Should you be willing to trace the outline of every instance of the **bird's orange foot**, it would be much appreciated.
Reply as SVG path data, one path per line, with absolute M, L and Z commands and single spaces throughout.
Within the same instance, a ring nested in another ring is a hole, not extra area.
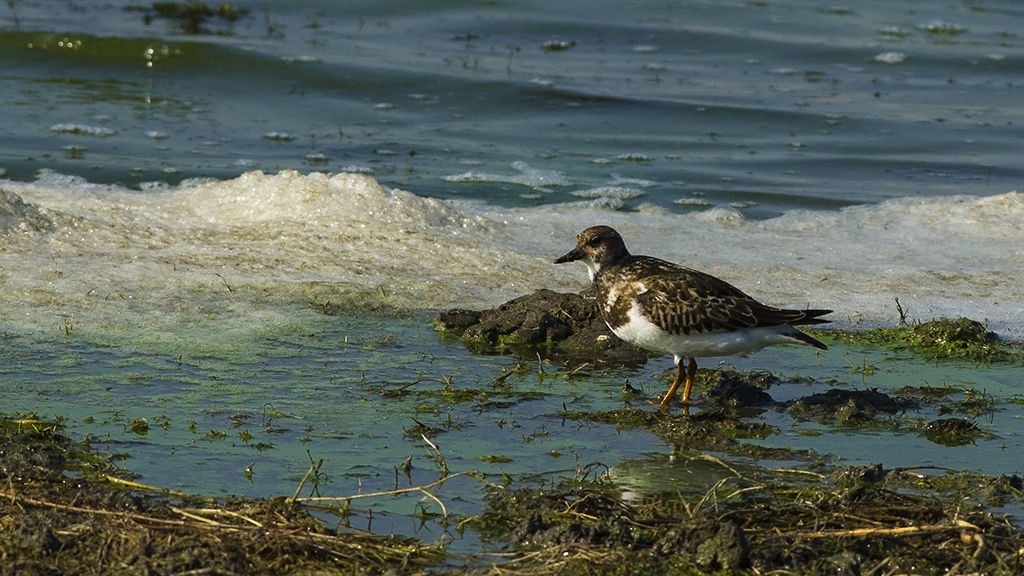
M 697 404 L 693 399 L 679 399 L 678 402 L 673 402 L 674 398 L 666 396 L 657 402 L 659 408 L 663 410 L 669 410 L 673 404 L 678 403 L 683 410 L 684 414 L 688 414 L 689 408 Z M 655 400 L 653 399 L 648 400 L 648 404 L 653 405 L 655 404 Z

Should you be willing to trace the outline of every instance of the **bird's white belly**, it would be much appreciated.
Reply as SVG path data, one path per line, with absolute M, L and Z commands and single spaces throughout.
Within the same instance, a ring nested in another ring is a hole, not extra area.
M 642 348 L 658 352 L 668 353 L 680 357 L 703 357 L 730 356 L 750 354 L 770 345 L 785 343 L 796 343 L 793 339 L 783 334 L 794 329 L 787 326 L 745 329 L 734 331 L 713 331 L 709 333 L 696 333 L 673 335 L 662 330 L 643 316 L 638 306 L 635 302 L 628 314 L 630 322 L 612 331 L 620 338 Z

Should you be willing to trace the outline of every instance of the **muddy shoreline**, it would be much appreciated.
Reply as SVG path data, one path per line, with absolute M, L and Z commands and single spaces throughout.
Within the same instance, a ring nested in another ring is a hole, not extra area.
M 599 425 L 643 430 L 673 448 L 672 461 L 713 480 L 686 490 L 625 490 L 618 478 L 629 470 L 610 470 L 598 463 L 577 462 L 571 471 L 552 472 L 542 481 L 488 477 L 471 470 L 449 470 L 439 451 L 437 482 L 403 490 L 443 503 L 437 489 L 456 476 L 477 481 L 487 494 L 479 514 L 429 518 L 456 532 L 474 531 L 494 554 L 453 555 L 442 541 L 374 534 L 324 520 L 323 511 L 343 519 L 353 501 L 307 498 L 289 494 L 267 499 L 193 496 L 141 485 L 88 442 L 65 435 L 60 421 L 43 421 L 31 414 L 5 414 L 0 422 L 0 468 L 5 476 L 0 498 L 0 574 L 692 574 L 896 574 L 1017 574 L 1024 571 L 1024 536 L 1020 519 L 1004 515 L 1004 507 L 1024 504 L 1024 480 L 1015 474 L 989 476 L 936 466 L 844 466 L 811 451 L 769 447 L 748 441 L 771 433 L 756 416 L 770 410 L 846 431 L 877 431 L 901 425 L 901 433 L 918 434 L 939 445 L 967 446 L 986 435 L 971 416 L 977 402 L 998 402 L 994 398 L 958 397 L 948 388 L 911 386 L 891 391 L 820 388 L 795 400 L 776 401 L 772 389 L 785 383 L 770 373 L 701 369 L 697 386 L 704 403 L 691 414 L 653 409 L 594 411 L 562 409 L 562 421 L 582 428 Z M 560 365 L 575 378 L 586 378 L 589 371 L 642 364 L 649 357 L 611 336 L 585 298 L 542 291 L 488 311 L 443 311 L 434 324 L 445 338 L 458 339 L 478 354 L 510 354 L 534 363 L 538 355 Z M 1000 343 L 976 321 L 954 319 L 868 332 L 821 332 L 822 337 L 888 347 L 940 362 L 945 358 L 985 362 L 1021 363 L 1020 348 Z M 944 417 L 897 423 L 894 414 L 941 405 Z M 504 374 L 495 374 L 492 387 L 502 387 Z M 788 468 L 758 462 L 794 462 Z
M 701 450 L 708 447 L 718 454 L 743 453 L 731 437 L 737 429 L 736 418 L 712 411 L 697 418 L 649 411 L 638 424 L 681 443 L 677 457 L 721 470 L 723 478 L 704 493 L 653 492 L 627 498 L 598 466 L 585 466 L 547 487 L 490 484 L 485 509 L 479 516 L 447 520 L 508 551 L 495 557 L 450 555 L 439 543 L 332 528 L 310 514 L 302 502 L 285 496 L 270 499 L 204 498 L 157 490 L 134 483 L 105 458 L 61 433 L 59 424 L 26 418 L 3 420 L 0 464 L 8 479 L 0 495 L 0 574 L 413 574 L 417 573 L 586 574 L 755 574 L 783 570 L 790 574 L 962 573 L 1019 574 L 1024 567 L 1024 533 L 1009 519 L 989 510 L 1021 499 L 1022 479 L 1018 476 L 988 477 L 955 470 L 884 469 L 880 466 L 834 468 L 808 460 L 805 469 L 779 469 L 744 466 Z M 567 418 L 613 421 L 622 426 L 621 414 L 566 414 Z

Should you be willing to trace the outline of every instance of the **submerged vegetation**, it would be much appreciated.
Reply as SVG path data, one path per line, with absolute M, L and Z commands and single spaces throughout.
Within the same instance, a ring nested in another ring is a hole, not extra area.
M 150 23 L 154 16 L 178 22 L 182 30 L 189 34 L 198 34 L 204 32 L 207 22 L 212 19 L 217 19 L 227 22 L 233 22 L 249 13 L 248 8 L 237 8 L 227 3 L 211 6 L 204 2 L 190 1 L 186 2 L 166 1 L 153 2 L 150 9 L 142 8 L 146 13 L 146 24 Z

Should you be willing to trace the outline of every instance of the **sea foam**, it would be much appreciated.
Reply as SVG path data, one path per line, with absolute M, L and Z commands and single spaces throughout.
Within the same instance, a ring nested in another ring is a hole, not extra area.
M 105 330 L 177 330 L 206 314 L 245 319 L 254 314 L 281 314 L 329 301 L 343 306 L 348 299 L 369 295 L 399 307 L 428 310 L 457 306 L 481 309 L 542 288 L 576 292 L 587 287 L 583 265 L 553 265 L 553 260 L 573 246 L 575 235 L 588 225 L 609 224 L 620 230 L 632 252 L 657 256 L 715 274 L 765 302 L 781 306 L 832 307 L 840 324 L 889 325 L 896 323 L 895 297 L 913 320 L 962 315 L 986 321 L 1002 336 L 1020 340 L 1024 331 L 1024 196 L 1014 192 L 984 197 L 961 196 L 894 200 L 835 211 L 794 211 L 769 220 L 751 221 L 729 207 L 679 213 L 646 204 L 631 212 L 589 201 L 507 210 L 479 203 L 447 202 L 381 186 L 368 175 L 284 172 L 269 175 L 256 171 L 228 181 L 195 181 L 141 192 L 47 172 L 35 182 L 3 182 L 13 214 L 5 214 L 0 257 L 0 320 L 6 329 L 56 329 L 62 317 Z

